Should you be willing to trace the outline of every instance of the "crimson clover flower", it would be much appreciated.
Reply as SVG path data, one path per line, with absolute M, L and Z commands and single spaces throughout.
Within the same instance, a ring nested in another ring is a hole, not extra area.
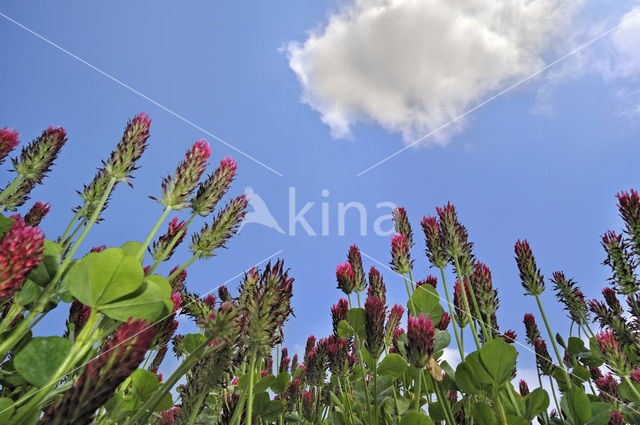
M 10 128 L 5 127 L 0 130 L 0 164 L 2 164 L 10 152 L 18 145 L 19 141 L 19 132 Z
M 505 340 L 505 342 L 509 343 L 510 344 L 514 344 L 516 340 L 517 336 L 517 333 L 510 329 L 499 335 L 499 336 Z
M 208 258 L 214 255 L 214 251 L 220 247 L 224 247 L 227 240 L 232 236 L 237 233 L 239 226 L 245 215 L 248 202 L 244 194 L 228 202 L 224 209 L 220 211 L 214 220 L 211 226 L 207 223 L 199 232 L 193 235 L 190 249 L 194 255 L 200 258 Z
M 537 268 L 536 262 L 529 244 L 526 239 L 522 241 L 518 239 L 515 245 L 515 249 L 516 259 L 522 285 L 525 290 L 527 295 L 540 295 L 545 289 L 544 279 L 540 269 Z
M 453 310 L 455 322 L 462 328 L 463 328 L 470 323 L 470 318 L 466 311 L 464 300 L 462 292 L 462 288 L 459 280 L 456 280 L 454 287 L 454 295 L 453 299 L 454 311 Z M 463 279 L 465 291 L 466 299 L 470 301 L 471 297 L 470 290 L 466 279 Z M 469 303 L 469 308 L 472 316 L 474 314 L 473 305 Z
M 394 331 L 398 328 L 405 310 L 401 305 L 395 304 L 390 310 L 385 328 L 385 345 L 391 345 L 391 339 L 392 341 Z
M 542 338 L 540 333 L 533 314 L 528 313 L 524 315 L 523 322 L 525 327 L 527 340 L 528 344 L 534 345 L 536 339 Z
M 396 233 L 405 235 L 409 248 L 413 247 L 414 244 L 413 239 L 413 233 L 405 209 L 401 207 L 396 207 L 392 212 L 392 218 L 394 225 L 394 229 Z
M 349 365 L 349 358 L 348 358 L 350 346 L 349 341 L 332 334 L 326 341 L 326 349 L 328 357 L 329 369 L 333 375 L 343 376 L 347 373 Z
M 84 218 L 89 219 L 106 191 L 111 178 L 115 179 L 116 183 L 123 182 L 131 186 L 129 181 L 132 177 L 132 173 L 138 168 L 136 164 L 146 149 L 149 136 L 150 120 L 147 114 L 141 113 L 127 123 L 122 138 L 110 155 L 107 161 L 102 162 L 103 166 L 99 169 L 90 184 L 84 185 L 82 191 L 78 192 L 83 200 L 83 204 L 77 206 L 72 210 L 79 213 Z M 101 212 L 107 208 L 111 192 L 103 206 Z
M 61 399 L 53 404 L 46 412 L 40 422 L 42 424 L 61 425 L 70 423 L 83 425 L 92 423 L 96 411 L 113 396 L 114 392 L 125 379 L 132 374 L 143 360 L 153 340 L 155 332 L 152 326 L 138 319 L 133 322 L 130 318 L 126 323 L 122 324 L 113 335 L 101 348 L 97 356 L 89 362 L 71 388 L 64 393 Z
M 602 293 L 608 306 L 615 315 L 623 315 L 623 309 L 616 295 L 615 291 L 612 288 L 606 287 L 602 289 Z
M 616 403 L 620 400 L 618 389 L 619 382 L 612 374 L 608 373 L 607 375 L 601 377 L 595 381 L 596 387 L 598 388 L 600 397 L 604 402 L 611 403 Z
M 583 293 L 577 287 L 575 282 L 571 279 L 567 279 L 563 272 L 557 271 L 553 273 L 552 283 L 554 284 L 554 289 L 556 292 L 556 297 L 564 304 L 565 308 L 569 313 L 569 317 L 575 322 L 583 325 L 587 323 L 589 319 L 589 311 Z
M 437 286 L 437 282 L 438 282 L 436 277 L 431 275 L 428 275 L 425 279 L 417 281 L 416 283 L 416 287 L 419 287 L 424 285 L 428 285 L 434 288 L 434 290 Z
M 374 360 L 374 361 L 378 359 L 382 352 L 384 347 L 385 329 L 386 307 L 379 298 L 373 296 L 367 298 L 364 305 L 365 313 L 365 331 L 366 335 L 365 344 L 367 350 Z
M 617 235 L 614 231 L 608 231 L 602 238 L 602 245 L 607 254 L 604 264 L 609 266 L 613 272 L 613 276 L 610 280 L 614 283 L 618 292 L 624 295 L 636 293 L 640 288 L 640 284 L 634 271 L 637 265 L 637 261 L 629 251 L 628 244 L 626 240 L 621 235 Z
M 640 384 L 640 367 L 638 367 L 636 368 L 630 372 L 630 379 L 634 382 Z
M 352 245 L 349 249 L 347 256 L 348 261 L 351 266 L 355 276 L 355 281 L 354 292 L 360 292 L 367 288 L 367 283 L 363 267 L 362 262 L 361 254 L 359 249 L 356 245 Z
M 12 159 L 13 168 L 18 174 L 21 180 L 17 187 L 10 191 L 2 202 L 2 205 L 7 209 L 13 211 L 26 202 L 29 198 L 29 194 L 36 184 L 40 184 L 50 170 L 61 149 L 67 140 L 66 135 L 66 131 L 60 127 L 50 127 L 28 145 L 23 148 L 19 157 Z
M 342 290 L 346 295 L 350 295 L 354 290 L 356 283 L 356 276 L 354 270 L 349 262 L 345 262 L 338 265 L 336 269 L 336 277 L 338 284 L 338 288 Z
M 469 277 L 469 282 L 473 287 L 478 306 L 482 314 L 489 317 L 493 315 L 497 312 L 499 306 L 498 291 L 492 287 L 492 278 L 490 269 L 484 264 L 480 262 L 477 262 L 474 267 L 473 273 Z
M 412 269 L 413 262 L 410 257 L 409 251 L 409 247 L 406 236 L 402 234 L 395 234 L 392 238 L 391 244 L 392 244 L 391 252 L 392 260 L 390 264 L 392 269 L 398 273 L 404 275 L 409 273 Z
M 455 270 L 464 276 L 471 273 L 473 268 L 474 258 L 472 251 L 473 244 L 468 241 L 468 233 L 465 227 L 459 222 L 455 208 L 449 201 L 444 207 L 437 207 L 436 210 L 440 220 L 439 231 L 444 250 L 450 259 L 458 263 L 460 270 Z
M 8 299 L 12 297 L 22 284 L 31 271 L 36 268 L 43 258 L 44 248 L 44 235 L 41 230 L 35 227 L 25 226 L 24 222 L 19 215 L 12 215 L 13 224 L 0 241 L 0 302 Z
M 444 331 L 447 329 L 450 323 L 451 319 L 449 313 L 445 312 L 442 315 L 440 320 L 436 327 L 438 329 Z
M 25 225 L 35 227 L 39 225 L 43 218 L 47 215 L 50 210 L 50 203 L 36 202 L 24 217 Z
M 416 317 L 409 313 L 407 329 L 407 341 L 406 348 L 408 360 L 412 367 L 422 368 L 426 365 L 429 359 L 434 354 L 434 340 L 435 330 L 428 315 L 421 313 Z
M 229 188 L 236 174 L 238 165 L 237 162 L 230 157 L 224 157 L 221 161 L 219 166 L 214 173 L 209 175 L 199 186 L 196 194 L 191 201 L 191 207 L 194 214 L 198 214 L 204 217 L 212 213 L 219 201 Z
M 80 301 L 74 300 L 71 305 L 69 310 L 69 314 L 67 322 L 67 335 L 72 332 L 74 336 L 77 336 L 84 326 L 88 320 L 90 314 L 91 308 L 81 303 Z
M 148 247 L 148 250 L 154 260 L 158 260 L 162 258 L 166 250 L 172 242 L 175 237 L 182 231 L 186 223 L 183 221 L 178 221 L 178 217 L 174 217 L 169 223 L 167 231 L 156 240 L 153 243 L 151 247 Z M 168 261 L 173 255 L 178 245 L 183 241 L 185 234 L 183 231 L 182 233 L 176 242 L 166 254 L 162 260 L 163 261 Z
M 440 228 L 437 218 L 432 216 L 422 217 L 421 226 L 425 235 L 426 255 L 433 267 L 444 268 L 448 264 L 448 259 L 442 243 Z
M 626 354 L 622 349 L 616 339 L 612 331 L 608 330 L 596 334 L 596 338 L 598 342 L 600 350 L 603 354 L 604 359 L 609 367 L 619 376 L 628 376 L 632 369 L 631 364 Z
M 628 192 L 622 191 L 615 195 L 618 200 L 618 206 L 620 214 L 625 224 L 627 234 L 629 235 L 633 243 L 636 255 L 640 255 L 640 195 L 636 190 L 632 189 Z
M 537 338 L 539 339 L 534 340 L 534 346 L 536 358 L 537 363 L 541 373 L 547 376 L 552 376 L 554 372 L 556 367 L 553 362 L 547 348 L 546 342 L 541 338 Z
M 331 312 L 333 331 L 333 335 L 338 335 L 338 328 L 339 322 L 343 320 L 348 321 L 348 316 L 347 316 L 349 309 L 348 301 L 344 298 L 340 298 L 337 304 L 334 304 L 331 308 Z
M 386 305 L 386 287 L 384 283 L 381 275 L 377 269 L 372 266 L 369 272 L 369 284 L 367 294 L 367 296 L 375 296 L 379 298 Z
M 399 338 L 403 335 L 405 334 L 405 333 L 404 329 L 400 328 L 398 328 L 393 331 L 392 339 L 392 343 L 393 347 L 392 346 L 389 352 L 394 352 L 399 353 L 404 350 L 404 346 L 403 345 L 403 350 L 400 349 L 401 342 Z
M 175 209 L 182 209 L 188 206 L 187 198 L 193 193 L 206 167 L 206 162 L 210 155 L 211 151 L 209 144 L 206 140 L 202 139 L 195 142 L 187 152 L 184 159 L 178 166 L 173 176 L 164 177 L 162 184 L 162 195 L 160 199 L 152 198 L 158 200 L 163 206 Z
M 519 382 L 519 392 L 522 397 L 524 397 L 530 393 L 530 391 L 528 385 L 525 381 L 521 379 Z
M 308 421 L 315 424 L 316 415 L 315 398 L 315 394 L 313 388 L 309 391 L 305 389 L 302 399 L 302 416 Z

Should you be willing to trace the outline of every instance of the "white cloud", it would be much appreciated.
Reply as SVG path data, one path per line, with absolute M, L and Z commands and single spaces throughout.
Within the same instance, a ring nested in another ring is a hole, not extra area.
M 322 121 L 330 126 L 332 135 L 339 138 L 349 137 L 353 124 L 364 121 L 373 121 L 389 131 L 401 133 L 407 143 L 441 126 L 506 86 L 544 66 L 542 56 L 559 28 L 566 29 L 573 10 L 578 2 L 564 2 L 557 0 L 354 0 L 338 12 L 331 14 L 325 26 L 310 33 L 306 41 L 288 43 L 289 65 L 298 77 L 303 88 L 302 100 L 320 113 Z M 431 138 L 428 142 L 444 144 L 449 136 L 463 127 L 462 120 Z

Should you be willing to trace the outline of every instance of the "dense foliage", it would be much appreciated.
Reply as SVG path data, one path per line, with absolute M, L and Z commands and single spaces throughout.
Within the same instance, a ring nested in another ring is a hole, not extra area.
M 322 423 L 354 425 L 430 424 L 505 425 L 532 423 L 586 425 L 640 424 L 640 284 L 636 272 L 640 256 L 640 196 L 633 190 L 616 195 L 625 227 L 622 233 L 608 232 L 601 238 L 611 272 L 611 286 L 602 291 L 604 300 L 586 300 L 576 283 L 559 270 L 548 280 L 572 323 L 568 337 L 553 332 L 539 297 L 548 286 L 526 239 L 515 243 L 515 257 L 525 294 L 535 299 L 538 313 L 524 315 L 525 337 L 518 337 L 513 330 L 500 331 L 497 317 L 499 301 L 489 268 L 477 260 L 473 247 L 453 205 L 447 204 L 421 221 L 426 257 L 439 276 L 414 276 L 415 236 L 404 208 L 395 209 L 389 272 L 404 278 L 408 304 L 388 306 L 383 274 L 373 266 L 366 273 L 359 248 L 351 246 L 346 261 L 336 267 L 336 281 L 345 296 L 331 307 L 333 334 L 319 340 L 310 335 L 303 353 L 290 355 L 283 345 L 283 326 L 292 313 L 293 281 L 281 260 L 246 271 L 234 296 L 223 286 L 203 296 L 188 291 L 186 268 L 196 260 L 210 258 L 236 231 L 245 214 L 247 199 L 241 195 L 218 207 L 235 177 L 237 165 L 226 157 L 214 171 L 204 177 L 211 152 L 205 140 L 195 142 L 171 176 L 164 177 L 157 200 L 164 210 L 144 242 L 130 241 L 119 247 L 95 247 L 84 255 L 76 255 L 89 231 L 100 218 L 118 184 L 129 183 L 149 138 L 150 121 L 144 113 L 129 121 L 121 140 L 90 182 L 79 191 L 82 201 L 62 236 L 47 240 L 38 226 L 50 207 L 37 201 L 25 215 L 0 216 L 0 423 L 23 424 L 312 424 Z M 15 211 L 28 201 L 31 190 L 43 181 L 65 143 L 67 134 L 60 128 L 48 128 L 13 160 L 14 178 L 0 194 L 1 211 Z M 170 260 L 196 217 L 213 217 L 191 237 L 190 259 L 164 276 L 154 273 L 160 263 Z M 63 336 L 34 336 L 31 329 L 54 308 L 68 308 L 69 315 Z M 512 383 L 517 375 L 518 348 L 534 352 L 539 381 Z M 18 144 L 17 131 L 0 129 L 0 164 Z M 163 378 L 157 371 L 170 350 L 180 361 L 170 377 Z M 191 318 L 201 332 L 177 335 L 177 314 Z M 462 360 L 455 368 L 441 357 L 453 340 Z M 172 211 L 189 211 L 188 220 L 170 219 L 164 233 L 157 235 Z

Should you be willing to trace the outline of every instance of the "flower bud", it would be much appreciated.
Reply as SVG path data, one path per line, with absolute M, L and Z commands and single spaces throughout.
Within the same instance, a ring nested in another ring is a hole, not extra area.
M 576 283 L 571 279 L 567 279 L 563 273 L 558 271 L 553 273 L 552 283 L 554 284 L 554 289 L 556 292 L 556 297 L 564 304 L 565 308 L 569 313 L 569 317 L 575 322 L 579 324 L 583 324 L 587 323 L 589 318 L 587 305 L 584 296 L 580 290 L 576 287 Z
M 525 327 L 527 340 L 528 344 L 534 345 L 536 339 L 542 338 L 538 328 L 533 314 L 528 313 L 524 315 L 523 323 Z
M 457 280 L 454 285 L 454 295 L 453 299 L 454 311 L 454 318 L 459 326 L 463 328 L 470 323 L 470 318 L 467 313 L 462 292 L 461 286 L 459 280 Z M 463 280 L 464 283 L 465 293 L 467 300 L 471 300 L 471 296 L 467 281 Z M 473 307 L 470 303 L 469 305 L 470 311 L 472 315 L 474 314 Z
M 396 304 L 392 308 L 389 314 L 387 322 L 385 329 L 385 345 L 391 345 L 391 341 L 393 336 L 394 331 L 398 328 L 405 310 L 401 305 Z
M 429 275 L 424 279 L 416 282 L 416 287 L 419 287 L 424 285 L 428 285 L 434 288 L 434 290 L 437 286 L 437 279 L 435 276 Z
M 365 343 L 367 350 L 375 362 L 378 359 L 382 352 L 384 347 L 386 308 L 382 302 L 376 296 L 367 298 L 364 305 L 365 313 L 365 324 L 366 338 Z
M 381 275 L 377 269 L 372 266 L 369 272 L 369 285 L 368 287 L 367 296 L 375 296 L 379 298 L 386 305 L 386 287 L 384 283 Z
M 345 298 L 340 298 L 337 304 L 335 304 L 331 307 L 331 311 L 333 330 L 333 334 L 337 336 L 338 334 L 338 328 L 339 322 L 343 320 L 348 321 L 348 316 L 347 316 L 349 309 L 348 302 Z
M 528 242 L 525 240 L 522 241 L 518 240 L 515 245 L 516 260 L 520 274 L 521 283 L 526 292 L 527 295 L 539 295 L 543 292 L 545 287 L 543 275 L 537 267 L 536 262 Z
M 548 376 L 552 376 L 555 370 L 555 366 L 552 360 L 547 348 L 546 343 L 543 339 L 539 338 L 534 341 L 534 345 L 536 358 L 540 372 L 544 375 Z
M 413 247 L 413 233 L 405 209 L 401 207 L 396 207 L 392 213 L 392 218 L 393 220 L 395 233 L 401 234 L 405 236 L 408 244 L 409 248 Z
M 173 176 L 169 176 L 163 179 L 162 186 L 162 197 L 158 200 L 163 206 L 175 209 L 182 209 L 188 206 L 187 198 L 193 193 L 206 167 L 206 162 L 210 155 L 211 150 L 207 141 L 203 139 L 195 142 L 189 151 L 188 150 L 183 161 L 178 166 Z
M 209 175 L 205 181 L 201 183 L 195 195 L 191 201 L 191 206 L 194 214 L 198 214 L 204 217 L 212 213 L 219 201 L 229 188 L 236 174 L 237 168 L 237 162 L 230 157 L 225 157 L 213 174 Z
M 423 217 L 421 224 L 425 237 L 426 254 L 433 267 L 445 268 L 448 262 L 448 258 L 444 250 L 443 244 L 440 235 L 441 234 L 439 225 L 436 217 L 428 216 L 430 217 Z
M 347 373 L 349 365 L 348 355 L 350 346 L 349 341 L 334 335 L 330 335 L 327 340 L 326 345 L 330 372 L 334 375 L 343 376 Z
M 24 179 L 32 183 L 41 184 L 43 179 L 49 171 L 60 150 L 67 140 L 66 135 L 66 131 L 60 127 L 53 128 L 52 126 L 43 132 L 41 136 L 22 149 L 20 157 L 13 160 L 13 166 L 17 173 Z
M 315 401 L 315 397 L 314 390 L 309 391 L 305 390 L 304 394 L 302 398 L 302 414 L 303 418 L 312 423 L 315 423 L 316 415 Z
M 363 268 L 361 254 L 359 249 L 356 245 L 352 245 L 349 250 L 347 257 L 348 257 L 348 261 L 352 268 L 355 276 L 355 284 L 354 288 L 355 292 L 360 292 L 367 288 L 367 284 Z
M 449 313 L 445 312 L 442 315 L 441 319 L 436 328 L 440 330 L 445 331 L 448 327 L 450 323 L 451 319 Z
M 390 264 L 392 269 L 398 273 L 404 275 L 409 273 L 412 269 L 413 261 L 410 259 L 409 248 L 407 241 L 406 236 L 401 234 L 395 234 L 392 238 L 392 247 L 391 252 L 392 260 Z
M 47 215 L 50 209 L 50 203 L 36 202 L 25 216 L 24 219 L 26 225 L 34 227 L 38 226 L 43 218 Z
M 240 195 L 226 205 L 219 213 L 214 220 L 212 225 L 207 224 L 196 234 L 192 238 L 192 243 L 190 248 L 193 254 L 199 257 L 206 258 L 212 257 L 217 248 L 224 247 L 227 240 L 232 236 L 237 233 L 238 228 L 246 213 L 248 202 L 244 195 Z
M 166 250 L 171 244 L 173 240 L 184 227 L 186 223 L 183 221 L 178 221 L 178 217 L 174 217 L 169 223 L 166 233 L 159 237 L 158 240 L 154 241 L 152 245 L 148 250 L 154 260 L 159 260 L 164 254 Z M 183 241 L 186 232 L 183 232 L 161 261 L 167 261 L 171 258 L 179 244 Z
M 519 392 L 522 397 L 524 397 L 528 395 L 530 393 L 529 388 L 526 382 L 527 381 L 521 380 L 519 382 Z
M 596 338 L 605 361 L 610 368 L 619 376 L 628 376 L 631 371 L 631 364 L 615 338 L 613 332 L 609 330 L 596 334 Z
M 607 254 L 604 264 L 610 266 L 614 276 L 611 278 L 620 294 L 627 295 L 635 293 L 640 290 L 640 285 L 634 271 L 637 263 L 629 251 L 626 241 L 619 235 L 612 231 L 608 231 L 602 238 L 602 244 Z
M 633 244 L 633 248 L 636 254 L 640 256 L 640 196 L 636 190 L 632 189 L 628 192 L 623 191 L 615 195 L 618 200 L 618 206 L 620 214 L 625 224 L 627 233 L 630 237 Z

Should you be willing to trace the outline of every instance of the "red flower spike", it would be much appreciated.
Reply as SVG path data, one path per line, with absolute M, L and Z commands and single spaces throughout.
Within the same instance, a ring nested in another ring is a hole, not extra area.
M 392 244 L 391 252 L 392 260 L 390 263 L 393 270 L 402 275 L 408 274 L 412 269 L 413 262 L 410 257 L 409 247 L 406 236 L 401 234 L 395 234 L 392 238 L 391 244 Z
M 5 127 L 0 130 L 0 164 L 2 164 L 10 152 L 18 145 L 19 141 L 19 135 L 18 131 Z
M 534 341 L 539 338 L 542 338 L 538 328 L 533 314 L 528 313 L 524 315 L 523 322 L 526 330 L 527 342 L 532 345 L 534 345 Z
M 539 338 L 534 341 L 534 345 L 537 363 L 541 373 L 547 376 L 552 376 L 555 370 L 555 366 L 552 360 L 547 348 L 546 343 L 543 339 Z
M 428 285 L 434 288 L 434 290 L 437 286 L 437 279 L 435 276 L 429 275 L 424 279 L 416 282 L 416 287 L 419 287 L 424 285 Z
M 356 245 L 352 245 L 349 249 L 347 256 L 349 264 L 350 264 L 354 273 L 355 279 L 355 283 L 354 288 L 355 292 L 360 292 L 367 288 L 367 283 L 364 272 L 360 250 Z
M 406 237 L 407 243 L 410 248 L 413 246 L 413 233 L 405 209 L 401 207 L 396 207 L 392 213 L 392 217 L 394 225 L 394 229 L 397 234 L 402 234 Z
M 172 312 L 174 313 L 181 309 L 182 302 L 182 298 L 180 292 L 175 292 L 171 295 L 171 299 L 173 303 L 173 308 Z
M 26 226 L 24 222 L 19 215 L 10 216 L 14 221 L 13 225 L 0 241 L 0 300 L 6 300 L 12 297 L 22 284 L 28 274 L 43 260 L 44 244 L 44 235 L 40 229 L 34 227 Z
M 433 266 L 438 268 L 442 268 L 446 267 L 448 260 L 440 235 L 440 227 L 437 218 L 432 216 L 422 218 L 421 225 L 425 237 L 426 253 L 427 257 Z
M 519 392 L 522 397 L 524 397 L 530 393 L 529 388 L 526 382 L 527 381 L 521 380 L 519 382 Z
M 345 262 L 338 265 L 336 269 L 336 277 L 338 284 L 338 289 L 340 289 L 347 295 L 351 294 L 355 288 L 356 282 L 356 276 L 354 270 L 349 262 Z
M 385 330 L 386 307 L 379 298 L 374 296 L 367 298 L 364 305 L 365 313 L 365 329 L 366 337 L 365 344 L 368 351 L 374 360 L 377 360 L 380 356 L 384 348 Z M 399 312 L 396 309 L 396 314 Z
M 407 329 L 407 359 L 412 366 L 418 368 L 423 368 L 427 363 L 429 359 L 433 354 L 434 350 L 434 340 L 435 330 L 428 315 L 426 317 L 422 312 L 417 317 L 409 314 Z
M 29 226 L 35 227 L 39 225 L 44 217 L 47 215 L 50 210 L 50 203 L 36 202 L 25 216 L 24 219 L 26 225 Z
M 348 321 L 348 316 L 347 316 L 349 309 L 348 301 L 344 298 L 340 298 L 337 304 L 335 304 L 331 307 L 331 311 L 333 331 L 334 335 L 338 336 L 338 328 L 339 322 L 343 320 Z
M 608 330 L 596 334 L 596 338 L 598 342 L 600 350 L 603 354 L 604 359 L 608 366 L 619 376 L 628 376 L 631 371 L 631 364 L 616 339 L 612 331 Z
M 227 191 L 236 175 L 238 163 L 230 157 L 224 157 L 219 166 L 214 173 L 209 175 L 204 182 L 200 184 L 196 193 L 191 202 L 191 206 L 194 213 L 204 217 L 212 213 L 215 209 L 217 204 Z
M 450 313 L 444 312 L 442 316 L 440 321 L 436 327 L 438 329 L 444 331 L 447 329 L 450 323 L 451 319 L 451 318 L 449 314 Z
M 379 298 L 386 305 L 386 287 L 384 283 L 381 275 L 377 269 L 373 265 L 370 269 L 368 277 L 369 277 L 369 284 L 367 294 L 367 296 L 375 296 Z

